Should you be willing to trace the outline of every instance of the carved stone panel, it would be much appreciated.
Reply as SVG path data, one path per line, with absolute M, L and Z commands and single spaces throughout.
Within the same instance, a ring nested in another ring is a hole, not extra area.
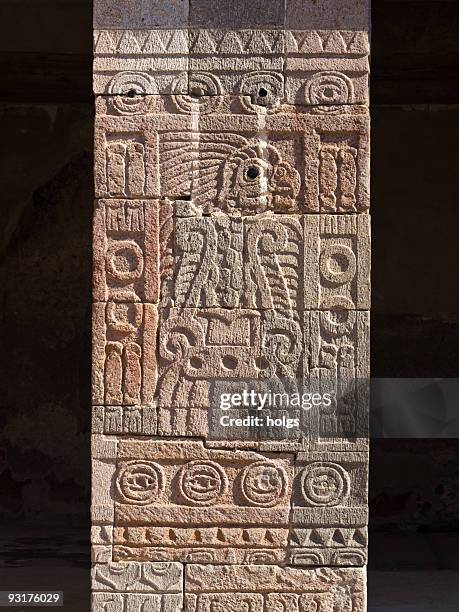
M 249 612 L 275 612 L 279 611 L 300 612 L 307 610 L 327 610 L 365 612 L 365 575 L 363 570 L 350 568 L 336 569 L 323 568 L 317 569 L 306 569 L 260 565 L 252 567 L 234 565 L 230 566 L 219 565 L 215 566 L 193 564 L 185 567 L 185 612 L 217 612 L 229 610 L 243 610 Z
M 99 97 L 95 132 L 96 160 L 96 194 L 100 197 L 123 197 L 140 198 L 161 196 L 176 199 L 191 198 L 193 210 L 206 214 L 217 211 L 243 216 L 269 211 L 285 214 L 295 212 L 346 213 L 362 212 L 368 209 L 369 152 L 368 147 L 368 115 L 363 107 L 342 107 L 333 112 L 289 111 L 266 114 L 250 107 L 250 97 L 202 96 L 196 103 L 194 97 L 177 95 L 168 100 L 159 96 L 151 96 L 153 103 L 141 96 L 115 98 L 117 103 Z M 218 110 L 222 103 L 225 112 Z
M 156 348 L 157 307 L 151 304 L 106 302 L 93 304 L 93 380 L 92 387 L 93 405 L 139 405 L 152 403 L 157 380 Z
M 121 438 L 118 443 L 114 489 L 115 524 L 114 533 L 114 559 L 118 561 L 132 560 L 235 563 L 276 563 L 284 561 L 286 557 L 293 465 L 292 456 L 254 453 L 245 451 L 231 452 L 204 449 L 203 442 L 130 440 Z
M 368 510 L 367 506 L 368 454 L 363 452 L 310 452 L 298 454 L 295 464 L 295 476 L 292 503 L 290 546 L 290 561 L 295 565 L 332 566 L 341 565 L 348 566 L 365 564 L 366 558 Z
M 159 241 L 159 202 L 154 200 L 112 200 L 99 200 L 95 206 L 93 238 L 93 296 L 95 301 L 133 302 L 138 301 L 154 303 L 159 301 L 159 260 L 160 256 Z
M 93 564 L 91 580 L 92 585 L 92 612 L 105 612 L 109 610 L 115 612 L 141 612 L 147 610 L 154 612 L 178 612 L 183 610 L 183 566 L 178 563 L 116 563 L 110 562 Z
M 142 24 L 137 24 L 131 29 L 95 29 L 94 34 L 93 93 L 115 96 L 133 93 L 149 95 L 183 93 L 188 93 L 189 46 L 187 29 L 139 29 Z M 123 13 L 127 14 L 126 8 Z
M 286 31 L 285 94 L 285 101 L 290 104 L 332 107 L 351 104 L 368 104 L 369 45 L 367 32 L 350 30 L 318 30 L 312 29 L 298 30 L 294 29 Z
M 212 216 L 194 216 L 174 219 L 174 293 L 172 300 L 177 307 L 199 307 L 248 308 L 260 310 L 274 309 L 286 312 L 305 309 L 368 309 L 370 304 L 369 290 L 370 270 L 369 245 L 369 217 L 365 215 L 282 215 L 262 214 L 238 219 L 225 214 Z

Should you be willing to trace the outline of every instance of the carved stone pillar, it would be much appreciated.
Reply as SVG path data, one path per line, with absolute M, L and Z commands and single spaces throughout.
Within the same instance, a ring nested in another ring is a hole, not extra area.
M 93 321 L 93 496 L 92 500 L 93 612 L 282 612 L 363 612 L 366 608 L 367 499 L 368 443 L 365 428 L 368 406 L 370 275 L 368 65 L 370 0 L 95 0 L 94 89 L 96 96 Z M 331 385 L 336 393 L 331 404 L 301 411 L 302 435 L 299 439 L 221 439 L 210 435 L 210 389 L 212 380 L 227 381 L 229 391 L 241 380 L 282 388 Z

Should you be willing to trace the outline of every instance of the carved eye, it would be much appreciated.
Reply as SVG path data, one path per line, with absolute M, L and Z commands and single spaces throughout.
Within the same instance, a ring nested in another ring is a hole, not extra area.
M 268 96 L 268 90 L 263 87 L 261 87 L 258 92 L 258 95 L 262 98 Z
M 257 179 L 259 177 L 260 173 L 260 169 L 256 166 L 250 166 L 247 170 L 246 175 L 248 179 L 253 180 Z

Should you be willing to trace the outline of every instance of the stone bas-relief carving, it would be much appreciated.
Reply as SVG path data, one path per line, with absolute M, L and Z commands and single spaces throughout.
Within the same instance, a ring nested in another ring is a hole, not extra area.
M 160 310 L 158 399 L 161 406 L 191 407 L 207 406 L 207 379 L 239 380 L 248 379 L 281 379 L 312 378 L 329 382 L 343 380 L 363 379 L 368 377 L 368 343 L 369 320 L 368 313 L 364 311 L 325 311 L 287 312 L 270 310 L 264 311 L 241 309 L 183 309 L 173 308 Z
M 366 526 L 368 521 L 367 500 L 368 487 L 367 483 L 368 457 L 367 453 L 327 452 L 298 453 L 295 463 L 295 478 L 293 488 L 292 511 L 290 519 L 292 527 L 290 539 L 291 562 L 296 565 L 340 565 L 349 566 L 366 564 L 367 530 Z
M 100 29 L 94 32 L 94 90 L 96 94 L 118 95 L 133 92 L 140 94 L 188 94 L 196 96 L 247 95 L 259 106 L 271 109 L 283 103 L 311 106 L 353 104 L 368 104 L 369 43 L 367 32 L 351 29 L 299 29 L 298 23 L 293 30 L 275 29 L 235 29 L 117 30 Z
M 183 566 L 178 563 L 118 563 L 109 562 L 105 563 L 94 563 L 92 571 L 92 610 L 96 612 L 105 612 L 109 610 L 115 612 L 141 612 L 148 609 L 154 612 L 178 612 L 183 610 Z
M 92 362 L 93 378 L 92 387 L 93 405 L 135 405 L 152 403 L 157 380 L 156 349 L 157 307 L 151 304 L 106 302 L 93 304 L 93 357 Z
M 220 1 L 195 0 L 145 1 L 96 0 L 94 10 L 95 167 L 92 458 L 92 610 L 103 612 L 310 612 L 365 612 L 365 568 L 367 546 L 368 411 L 370 272 L 368 77 L 369 69 L 369 4 L 363 0 Z M 280 392 L 327 391 L 334 397 L 332 404 L 299 411 L 301 435 L 242 441 L 239 435 L 223 439 L 209 428 L 212 380 L 218 378 L 229 392 L 241 392 L 241 378 Z
M 224 214 L 218 216 L 178 218 L 174 219 L 174 294 L 171 298 L 174 305 L 188 308 L 197 307 L 250 308 L 259 310 L 272 309 L 287 311 L 310 309 L 368 309 L 370 305 L 369 217 L 365 215 L 257 215 L 237 220 Z
M 155 303 L 159 301 L 159 205 L 158 201 L 126 200 L 101 200 L 96 202 L 93 228 L 93 254 L 94 258 L 93 275 L 93 296 L 96 301 L 143 302 Z
M 337 612 L 365 612 L 365 575 L 363 569 L 330 569 L 326 568 L 312 569 L 303 569 L 288 567 L 262 566 L 212 566 L 196 565 L 187 565 L 185 572 L 185 611 L 190 612 L 208 612 L 228 610 L 244 610 L 248 612 L 301 612 L 305 610 L 333 610 Z
M 206 214 L 216 211 L 247 215 L 270 211 L 277 213 L 307 212 L 340 213 L 362 212 L 368 210 L 368 116 L 363 107 L 353 107 L 351 111 L 325 112 L 282 112 L 271 114 L 244 111 L 242 103 L 250 98 L 223 98 L 226 112 L 213 112 L 212 108 L 218 104 L 219 96 L 208 96 L 205 103 L 193 103 L 185 96 L 175 96 L 173 100 L 153 95 L 152 100 L 137 96 L 127 112 L 120 114 L 110 99 L 99 98 L 95 132 L 96 164 L 95 180 L 97 197 L 139 198 L 163 196 L 178 200 L 189 194 L 195 210 Z
M 291 492 L 293 477 L 293 460 L 291 455 L 266 455 L 245 451 L 222 451 L 205 449 L 202 442 L 133 440 L 119 438 L 114 480 L 114 560 L 146 560 L 152 561 L 175 560 L 184 562 L 219 563 L 280 563 L 286 559 Z

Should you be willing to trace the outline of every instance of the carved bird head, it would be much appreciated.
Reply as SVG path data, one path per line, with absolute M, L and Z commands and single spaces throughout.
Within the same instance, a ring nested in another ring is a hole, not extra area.
M 220 182 L 222 186 L 219 197 L 223 209 L 229 211 L 239 210 L 244 213 L 253 214 L 271 210 L 279 212 L 292 210 L 300 190 L 300 175 L 291 164 L 283 160 L 275 147 L 263 141 L 256 141 L 234 151 L 223 163 L 221 167 Z

